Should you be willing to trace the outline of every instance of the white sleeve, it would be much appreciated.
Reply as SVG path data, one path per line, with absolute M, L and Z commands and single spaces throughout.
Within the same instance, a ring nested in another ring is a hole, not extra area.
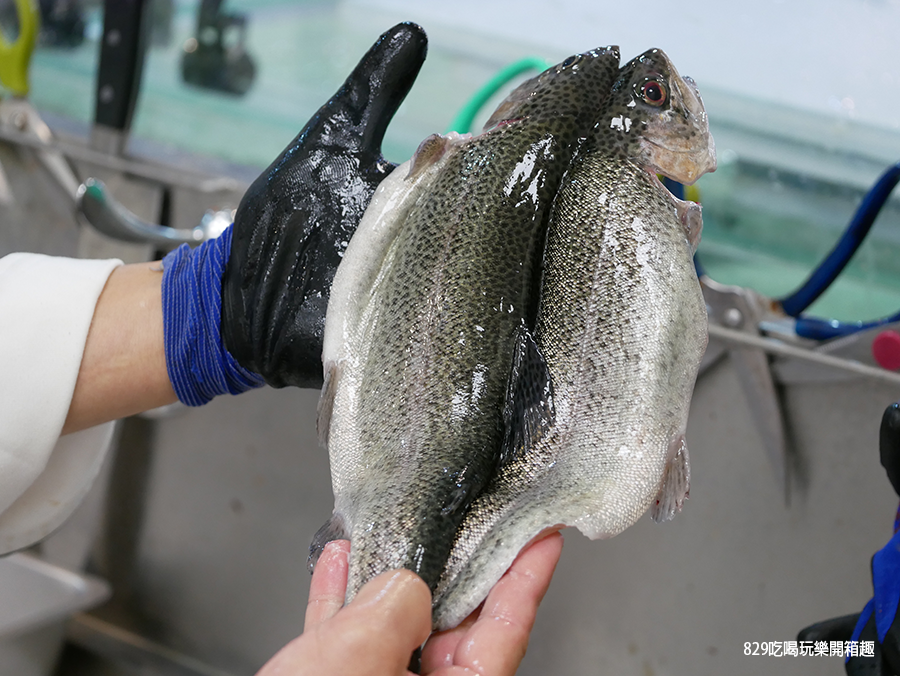
M 72 513 L 84 496 L 100 468 L 112 434 L 112 423 L 59 437 L 68 412 L 96 302 L 118 260 L 83 260 L 17 253 L 0 258 L 0 555 L 25 547 L 48 535 Z

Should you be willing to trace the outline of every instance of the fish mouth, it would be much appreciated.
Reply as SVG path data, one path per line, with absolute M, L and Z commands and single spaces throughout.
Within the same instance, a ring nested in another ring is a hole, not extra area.
M 670 179 L 686 185 L 694 184 L 703 174 L 715 172 L 717 166 L 717 162 L 714 139 L 711 135 L 707 133 L 708 143 L 705 148 L 684 150 L 665 146 L 648 139 L 644 140 L 644 150 L 649 157 L 647 169 L 653 173 L 660 174 Z
M 643 169 L 649 177 L 652 183 L 664 192 L 676 205 L 681 204 L 687 204 L 690 202 L 678 196 L 661 180 L 661 177 L 669 179 L 683 185 L 688 185 L 692 184 L 661 171 L 656 167 L 648 165 L 644 165 Z
M 650 166 L 646 166 L 642 168 L 650 178 L 651 182 L 659 188 L 660 188 L 676 202 L 683 201 L 674 194 L 659 177 L 662 176 L 676 181 L 679 179 L 672 179 L 672 177 L 662 173 L 657 168 Z

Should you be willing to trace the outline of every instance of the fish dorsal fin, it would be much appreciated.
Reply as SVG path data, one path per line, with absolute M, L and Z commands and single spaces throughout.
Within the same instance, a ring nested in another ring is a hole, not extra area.
M 655 522 L 660 523 L 671 519 L 677 511 L 681 511 L 684 500 L 689 497 L 690 479 L 690 466 L 687 446 L 682 433 L 670 445 L 670 450 L 664 472 L 660 490 L 651 508 L 651 517 Z
M 549 430 L 555 419 L 552 382 L 548 366 L 531 333 L 523 323 L 518 326 L 504 409 L 505 435 L 499 464 L 504 465 L 524 453 Z
M 447 151 L 449 147 L 463 139 L 463 135 L 452 132 L 445 136 L 436 133 L 429 136 L 422 141 L 411 160 L 407 179 L 413 179 L 428 167 L 438 162 Z
M 337 363 L 332 362 L 325 365 L 324 381 L 317 407 L 317 419 L 316 424 L 318 437 L 320 442 L 323 447 L 328 448 L 329 431 L 337 386 L 337 382 L 339 379 L 339 367 Z

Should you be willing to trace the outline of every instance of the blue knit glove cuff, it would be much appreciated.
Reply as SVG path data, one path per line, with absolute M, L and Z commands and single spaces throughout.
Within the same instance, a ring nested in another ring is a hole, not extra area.
M 885 547 L 874 554 L 871 565 L 874 595 L 865 606 L 858 620 L 850 640 L 853 642 L 858 641 L 870 617 L 874 614 L 878 641 L 883 644 L 888 632 L 895 621 L 900 603 L 900 533 L 896 533 Z M 849 655 L 845 662 L 850 660 Z
M 895 620 L 900 602 L 900 534 L 895 534 L 885 547 L 874 554 L 872 561 L 872 572 L 875 606 L 875 617 L 879 643 L 884 643 L 885 638 Z
M 219 237 L 206 242 L 192 250 L 186 243 L 163 258 L 162 303 L 165 352 L 169 378 L 180 401 L 191 406 L 199 406 L 209 402 L 215 396 L 226 393 L 237 394 L 264 385 L 263 377 L 242 367 L 223 346 L 220 334 L 221 294 L 221 279 L 231 248 L 232 226 Z

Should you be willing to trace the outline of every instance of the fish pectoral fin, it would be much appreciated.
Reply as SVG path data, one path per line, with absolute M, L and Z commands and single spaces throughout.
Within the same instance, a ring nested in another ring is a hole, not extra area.
M 315 534 L 310 545 L 308 559 L 308 568 L 311 574 L 324 548 L 329 542 L 340 539 L 350 539 L 349 534 L 346 528 L 343 517 L 335 512 L 332 516 Z
M 322 446 L 328 448 L 329 431 L 334 404 L 334 400 L 340 373 L 340 368 L 338 362 L 332 362 L 325 365 L 324 381 L 317 407 L 317 419 L 316 424 L 318 437 Z
M 503 414 L 505 432 L 499 464 L 505 464 L 524 453 L 549 430 L 555 419 L 552 381 L 548 366 L 530 331 L 523 323 L 518 327 Z
M 672 519 L 675 513 L 681 511 L 684 500 L 689 497 L 690 479 L 690 466 L 687 446 L 685 442 L 684 434 L 679 434 L 670 444 L 668 459 L 664 471 L 661 487 L 651 508 L 651 517 L 655 522 L 659 523 Z
M 691 248 L 692 253 L 696 253 L 700 241 L 703 226 L 702 215 L 702 209 L 700 205 L 694 202 L 688 201 L 677 201 L 676 209 L 689 244 Z

